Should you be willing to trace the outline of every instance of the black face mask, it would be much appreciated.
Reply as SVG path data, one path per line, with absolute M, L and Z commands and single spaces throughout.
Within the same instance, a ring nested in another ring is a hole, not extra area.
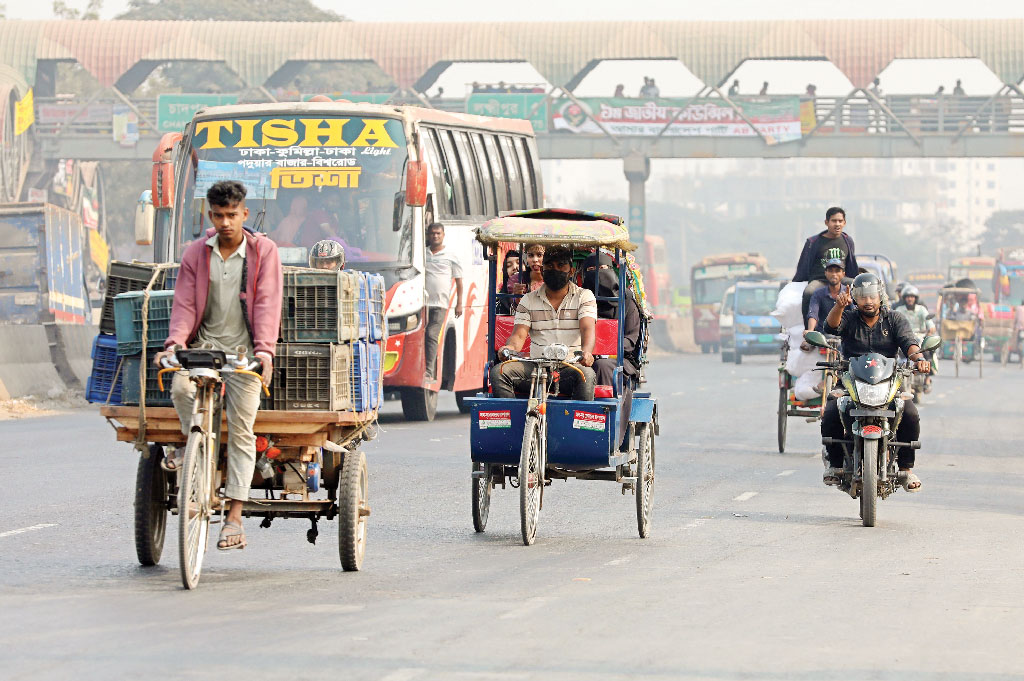
M 543 272 L 543 280 L 548 289 L 556 291 L 566 287 L 569 281 L 570 273 L 552 269 L 545 269 Z

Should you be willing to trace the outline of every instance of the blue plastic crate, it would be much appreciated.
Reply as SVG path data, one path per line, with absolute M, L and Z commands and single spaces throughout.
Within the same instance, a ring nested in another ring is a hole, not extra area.
M 383 353 L 381 343 L 371 343 L 369 346 L 369 362 L 368 360 L 369 372 L 367 378 L 368 384 L 367 388 L 370 395 L 371 403 L 371 408 L 379 408 L 383 400 L 383 391 L 382 380 L 383 366 L 382 362 L 383 358 Z
M 143 349 L 142 336 L 142 307 L 144 291 L 133 291 L 117 295 L 114 300 L 114 310 L 116 333 L 118 345 L 118 354 L 131 356 L 141 353 Z M 150 292 L 148 311 L 148 328 L 146 348 L 161 348 L 169 334 L 169 325 L 173 302 L 174 290 Z
M 386 293 L 386 288 L 383 276 L 377 274 L 367 273 L 368 287 L 369 333 L 369 341 L 380 341 L 384 339 L 385 328 L 384 309 Z
M 122 360 L 117 353 L 117 341 L 115 336 L 100 333 L 94 341 L 91 354 L 93 362 L 91 373 L 87 381 L 86 390 L 86 398 L 89 402 L 107 404 L 118 405 L 122 404 L 122 379 L 123 369 L 120 365 Z
M 352 405 L 353 410 L 357 412 L 364 412 L 373 408 L 373 392 L 370 388 L 370 344 L 363 340 L 351 343 L 353 357 L 351 373 L 351 383 Z

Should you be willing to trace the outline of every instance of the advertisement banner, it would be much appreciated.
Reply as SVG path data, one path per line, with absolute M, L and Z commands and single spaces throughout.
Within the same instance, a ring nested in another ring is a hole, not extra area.
M 112 120 L 112 105 L 108 103 L 93 103 L 83 108 L 82 104 L 77 102 L 58 102 L 47 104 L 39 104 L 37 114 L 37 124 L 44 126 L 64 124 L 74 121 L 76 123 L 106 123 Z
M 34 121 L 34 100 L 32 88 L 28 90 L 26 96 L 15 104 L 15 136 L 20 135 L 27 131 Z
M 601 129 L 594 119 L 598 120 L 612 135 L 631 136 L 656 136 L 668 125 L 665 136 L 702 136 L 715 137 L 752 136 L 756 134 L 735 109 L 720 100 L 704 99 L 664 99 L 645 101 L 634 99 L 604 98 L 587 98 L 578 100 L 582 106 L 572 101 L 562 101 L 556 107 L 552 116 L 553 130 L 576 133 L 601 134 Z M 735 102 L 743 114 L 771 144 L 801 139 L 800 98 L 793 97 L 754 98 Z
M 548 110 L 545 93 L 474 93 L 468 97 L 465 112 L 476 115 L 495 117 L 525 119 L 530 120 L 535 132 L 547 131 Z
M 160 94 L 157 100 L 157 124 L 158 132 L 180 132 L 200 108 L 212 106 L 236 104 L 239 96 L 232 94 Z

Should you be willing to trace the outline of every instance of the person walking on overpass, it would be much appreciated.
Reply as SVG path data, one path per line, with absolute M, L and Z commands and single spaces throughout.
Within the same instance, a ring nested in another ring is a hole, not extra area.
M 846 223 L 845 209 L 834 205 L 826 211 L 825 220 L 826 229 L 806 240 L 800 255 L 795 273 L 792 280 L 796 282 L 809 282 L 803 294 L 802 309 L 805 326 L 807 319 L 811 297 L 816 291 L 827 285 L 825 269 L 829 260 L 836 259 L 843 261 L 845 273 L 854 273 L 858 271 L 853 240 L 845 231 Z

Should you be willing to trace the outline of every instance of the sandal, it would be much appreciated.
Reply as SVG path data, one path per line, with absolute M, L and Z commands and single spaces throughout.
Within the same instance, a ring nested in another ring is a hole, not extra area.
M 922 487 L 922 483 L 919 477 L 912 472 L 908 471 L 902 485 L 907 492 L 914 493 L 921 491 Z M 913 487 L 910 485 L 917 485 Z
M 829 467 L 823 475 L 823 482 L 825 485 L 832 486 L 839 485 L 844 471 L 843 468 Z
M 218 550 L 225 551 L 235 549 L 244 549 L 247 543 L 244 531 L 241 524 L 225 521 L 221 529 L 218 540 L 217 545 Z M 235 544 L 230 542 L 237 537 L 241 539 Z
M 176 448 L 171 450 L 170 454 L 165 456 L 159 464 L 164 471 L 173 473 L 178 470 L 182 458 L 183 448 Z

